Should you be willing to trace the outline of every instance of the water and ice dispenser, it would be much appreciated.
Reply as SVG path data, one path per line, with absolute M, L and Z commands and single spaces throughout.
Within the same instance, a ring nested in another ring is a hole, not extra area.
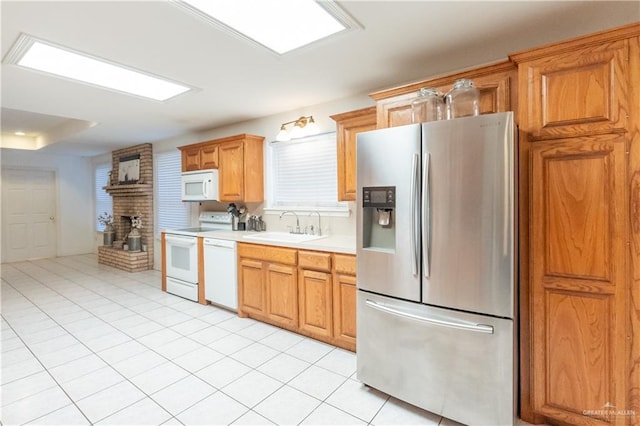
M 370 249 L 377 249 L 387 251 L 395 251 L 396 235 L 395 214 L 396 186 L 379 186 L 377 187 L 362 187 L 362 208 L 363 218 L 362 222 L 363 248 Z

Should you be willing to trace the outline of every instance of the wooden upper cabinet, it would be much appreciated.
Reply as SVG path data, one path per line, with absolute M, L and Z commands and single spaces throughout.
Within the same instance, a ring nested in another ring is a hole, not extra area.
M 224 202 L 234 202 L 238 201 L 251 202 L 264 202 L 263 150 L 264 137 L 244 134 L 219 140 L 219 201 Z
M 218 145 L 214 140 L 180 147 L 179 148 L 182 153 L 182 172 L 196 171 L 201 170 L 214 169 L 218 168 Z
M 552 139 L 582 135 L 624 132 L 628 125 L 629 106 L 628 102 L 629 40 L 616 40 L 543 57 L 537 57 L 540 52 L 516 54 L 511 57 L 520 63 L 520 91 L 525 107 L 521 112 L 521 125 L 527 125 L 523 130 L 529 132 L 529 139 Z
M 182 172 L 196 171 L 201 170 L 200 155 L 200 147 L 194 147 L 196 148 L 184 149 L 182 152 Z
M 494 65 L 478 68 L 455 74 L 422 81 L 370 94 L 377 104 L 377 128 L 384 128 L 410 124 L 412 120 L 411 105 L 421 87 L 434 87 L 444 94 L 451 89 L 455 80 L 466 78 L 474 80 L 474 85 L 480 90 L 480 114 L 510 111 L 514 110 L 517 104 L 517 68 L 511 61 L 505 61 Z
M 338 182 L 338 201 L 355 201 L 356 197 L 356 138 L 358 133 L 376 129 L 376 107 L 369 107 L 340 114 L 332 115 L 331 118 L 336 121 L 337 131 L 337 160 Z
M 218 169 L 219 183 L 219 202 L 264 202 L 263 149 L 264 137 L 246 134 L 242 134 L 233 136 L 185 146 L 178 147 L 182 153 L 182 172 L 212 169 Z
M 243 200 L 244 186 L 244 145 L 241 141 L 225 142 L 220 145 L 219 152 L 220 162 L 225 165 L 219 173 L 219 195 L 220 201 L 228 201 L 230 202 Z
M 200 163 L 202 169 L 218 169 L 218 144 L 212 144 L 207 146 L 202 147 L 200 151 Z

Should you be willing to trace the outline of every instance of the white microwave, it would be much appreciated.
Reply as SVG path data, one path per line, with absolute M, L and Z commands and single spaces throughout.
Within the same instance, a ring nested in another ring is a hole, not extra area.
M 214 169 L 208 170 L 182 173 L 181 187 L 182 195 L 182 201 L 192 201 L 196 202 L 201 201 L 213 201 L 218 199 L 218 170 Z

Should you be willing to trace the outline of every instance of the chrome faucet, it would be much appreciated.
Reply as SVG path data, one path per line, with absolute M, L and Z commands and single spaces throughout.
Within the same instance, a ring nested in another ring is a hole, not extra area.
M 310 216 L 314 213 L 316 213 L 318 216 L 318 222 L 317 235 L 320 236 L 322 235 L 321 221 L 321 217 L 320 213 L 316 210 L 317 211 L 310 212 L 309 215 Z
M 288 232 L 295 234 L 301 234 L 302 232 L 300 229 L 299 220 L 298 216 L 295 212 L 291 211 L 285 211 L 280 214 L 279 219 L 282 219 L 283 216 L 288 213 L 291 214 L 295 215 L 296 219 L 296 225 L 295 230 L 292 229 Z

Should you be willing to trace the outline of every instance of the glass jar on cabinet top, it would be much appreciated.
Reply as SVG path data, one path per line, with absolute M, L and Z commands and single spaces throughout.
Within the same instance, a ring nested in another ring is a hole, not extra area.
M 435 88 L 421 88 L 416 98 L 412 103 L 412 123 L 417 123 L 440 120 L 444 119 L 444 105 L 442 96 Z
M 445 95 L 446 109 L 446 118 L 450 119 L 469 116 L 475 116 L 479 115 L 479 108 L 480 94 L 478 88 L 475 87 L 471 79 L 460 79 L 455 81 L 452 89 Z

